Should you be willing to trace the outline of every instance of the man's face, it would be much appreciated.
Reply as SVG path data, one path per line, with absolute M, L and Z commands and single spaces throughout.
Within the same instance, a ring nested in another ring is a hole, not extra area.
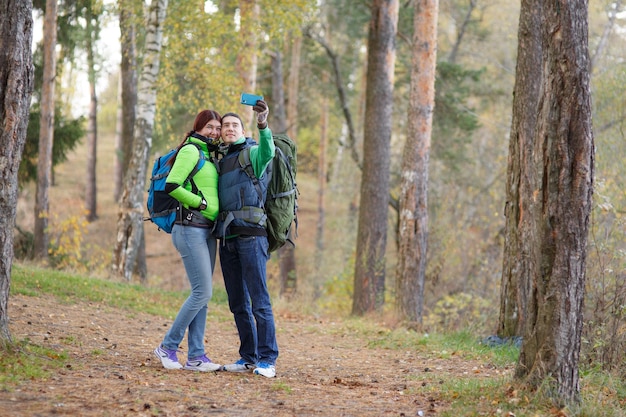
M 244 130 L 240 120 L 236 117 L 232 116 L 227 116 L 222 119 L 221 133 L 223 142 L 229 145 L 235 142 L 244 136 Z

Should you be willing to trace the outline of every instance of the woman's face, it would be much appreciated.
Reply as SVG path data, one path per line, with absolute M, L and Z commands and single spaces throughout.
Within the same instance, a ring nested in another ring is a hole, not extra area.
M 221 123 L 214 119 L 208 122 L 198 133 L 203 136 L 207 137 L 213 140 L 219 139 L 221 135 Z

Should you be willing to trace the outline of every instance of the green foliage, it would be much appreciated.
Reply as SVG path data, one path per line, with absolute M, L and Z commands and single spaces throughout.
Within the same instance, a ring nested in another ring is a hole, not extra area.
M 332 313 L 338 313 L 344 316 L 350 314 L 352 295 L 354 290 L 353 286 L 354 266 L 354 258 L 351 258 L 349 263 L 345 268 L 340 275 L 333 277 L 323 284 L 323 296 L 318 303 L 322 309 Z
M 428 328 L 444 330 L 445 329 L 458 329 L 467 328 L 468 326 L 482 328 L 489 317 L 486 313 L 490 310 L 492 304 L 491 300 L 484 299 L 476 295 L 472 295 L 467 293 L 455 293 L 446 295 L 439 299 L 428 314 L 424 321 L 425 326 Z
M 481 77 L 483 70 L 472 70 L 466 69 L 459 65 L 442 62 L 437 62 L 437 76 L 435 86 L 435 112 L 433 118 L 433 128 L 432 157 L 441 160 L 451 169 L 458 169 L 458 165 L 465 160 L 465 148 L 471 141 L 473 132 L 479 127 L 478 118 L 469 104 L 469 100 Z
M 294 1 L 268 1 L 260 4 L 260 20 L 258 24 L 258 49 L 252 49 L 246 44 L 250 41 L 239 36 L 237 2 L 221 2 L 219 10 L 199 11 L 196 3 L 180 1 L 170 3 L 164 29 L 164 41 L 158 85 L 159 90 L 155 131 L 155 147 L 159 148 L 179 141 L 191 127 L 195 115 L 202 109 L 211 108 L 223 114 L 230 111 L 241 112 L 239 98 L 244 85 L 236 66 L 240 54 L 257 54 L 260 60 L 270 60 L 262 51 L 281 47 L 289 33 L 297 30 L 312 2 L 304 0 Z M 271 104 L 271 85 L 262 82 L 270 79 L 269 74 L 258 74 L 259 81 L 256 93 L 265 95 Z M 263 62 L 259 62 L 259 68 L 263 68 Z
M 52 166 L 53 168 L 67 159 L 67 154 L 76 147 L 79 142 L 85 135 L 85 121 L 82 116 L 74 119 L 69 119 L 64 117 L 59 108 L 55 111 L 54 130 L 54 138 L 52 152 Z M 26 142 L 24 146 L 23 154 L 18 173 L 18 181 L 21 187 L 31 181 L 35 181 L 37 177 L 37 169 L 39 146 L 40 116 L 39 108 L 35 107 L 30 111 Z

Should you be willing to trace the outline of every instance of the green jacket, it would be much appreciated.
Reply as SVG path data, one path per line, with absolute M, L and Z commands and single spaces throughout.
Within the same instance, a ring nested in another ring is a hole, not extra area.
M 259 129 L 259 144 L 255 145 L 250 148 L 250 159 L 255 175 L 259 178 L 262 176 L 272 160 L 275 154 L 275 147 L 272 132 L 268 126 L 264 129 Z M 245 137 L 242 137 L 232 145 L 236 145 L 245 142 Z
M 187 143 L 194 143 L 198 145 L 203 152 L 206 160 L 203 166 L 192 179 L 198 188 L 198 194 L 192 193 L 192 186 L 191 182 L 187 183 L 183 188 L 184 181 L 194 168 L 200 158 L 197 146 L 183 146 L 179 151 L 173 166 L 166 180 L 166 190 L 169 188 L 167 184 L 174 184 L 179 186 L 168 194 L 182 203 L 185 208 L 190 209 L 195 209 L 199 207 L 202 201 L 202 196 L 207 201 L 207 207 L 200 212 L 208 219 L 214 221 L 219 213 L 219 205 L 217 188 L 218 186 L 218 174 L 216 166 L 212 161 L 206 143 L 198 139 L 191 137 L 187 137 Z

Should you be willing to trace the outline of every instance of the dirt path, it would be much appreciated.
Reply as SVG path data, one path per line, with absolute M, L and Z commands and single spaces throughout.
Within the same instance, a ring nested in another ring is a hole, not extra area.
M 437 415 L 444 405 L 430 396 L 432 384 L 438 384 L 443 375 L 456 375 L 460 378 L 488 376 L 489 368 L 454 357 L 443 360 L 412 351 L 367 348 L 367 341 L 343 328 L 343 324 L 298 317 L 276 317 L 280 353 L 277 365 L 277 378 L 269 379 L 249 374 L 205 373 L 164 370 L 151 354 L 171 322 L 151 315 L 130 313 L 91 303 L 61 304 L 50 298 L 34 298 L 17 295 L 8 300 L 13 340 L 30 339 L 33 343 L 69 353 L 66 365 L 47 380 L 28 381 L 10 392 L 0 392 L 0 416 L 41 416 L 64 415 L 97 416 L 196 416 L 212 415 L 243 416 L 396 416 Z M 231 321 L 213 322 L 210 314 L 207 330 L 207 348 L 212 359 L 219 364 L 237 359 L 238 342 L 235 328 Z

